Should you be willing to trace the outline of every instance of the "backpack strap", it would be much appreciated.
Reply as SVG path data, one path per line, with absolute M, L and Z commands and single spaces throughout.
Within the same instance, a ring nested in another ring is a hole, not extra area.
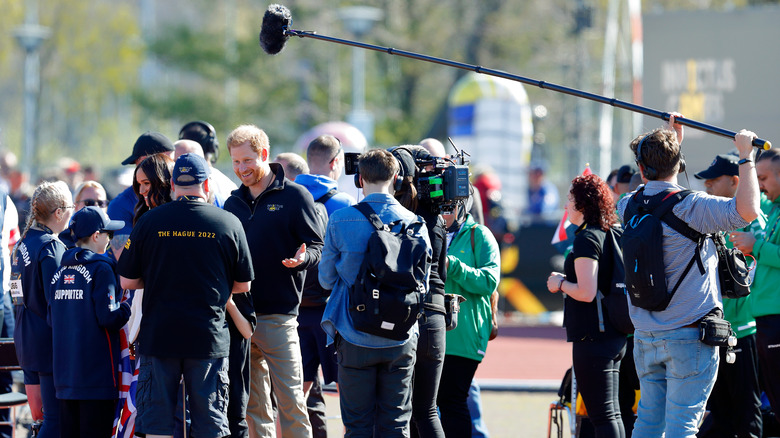
M 359 212 L 363 214 L 374 227 L 378 230 L 384 229 L 384 224 L 379 217 L 374 211 L 371 206 L 364 202 L 360 202 L 353 206 L 359 211 Z
M 324 204 L 325 203 L 338 193 L 338 191 L 336 188 L 332 188 L 327 192 L 323 195 L 314 201 L 316 202 Z
M 613 269 L 615 269 L 615 263 L 623 263 L 623 259 L 622 250 L 618 242 L 613 229 L 612 228 L 607 232 L 608 236 L 605 237 L 603 248 L 605 249 L 610 247 L 613 255 Z M 596 300 L 599 329 L 601 333 L 605 332 L 604 320 L 602 302 L 605 296 L 602 291 L 597 288 Z
M 699 232 L 693 229 L 671 211 L 673 206 L 692 193 L 691 189 L 682 191 L 672 192 L 664 197 L 661 204 L 652 213 L 677 232 L 691 240 L 697 245 L 697 249 L 695 257 L 701 276 L 706 273 L 701 256 L 701 248 L 707 235 Z M 687 270 L 684 275 L 687 275 Z
M 648 207 L 644 207 L 641 203 L 645 202 L 644 187 L 643 185 L 629 201 L 624 211 L 624 223 L 641 210 L 647 210 L 677 232 L 692 241 L 696 244 L 695 256 L 689 261 L 680 277 L 671 291 L 669 295 L 674 296 L 674 295 L 696 261 L 701 275 L 706 273 L 701 256 L 701 248 L 707 236 L 693 229 L 673 213 L 672 208 L 678 203 L 693 192 L 690 190 L 683 190 L 662 192 L 653 196 L 659 196 L 664 193 L 666 193 L 660 201 L 654 200 L 650 200 Z

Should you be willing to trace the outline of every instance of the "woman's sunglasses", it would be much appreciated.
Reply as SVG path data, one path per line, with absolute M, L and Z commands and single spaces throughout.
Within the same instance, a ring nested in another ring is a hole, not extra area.
M 104 208 L 108 206 L 108 201 L 106 200 L 86 199 L 79 202 L 81 202 L 86 206 L 96 206 L 100 208 Z

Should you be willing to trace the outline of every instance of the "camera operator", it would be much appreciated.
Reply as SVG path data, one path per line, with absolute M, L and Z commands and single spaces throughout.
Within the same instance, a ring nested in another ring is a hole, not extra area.
M 445 438 L 436 407 L 436 401 L 444 358 L 446 336 L 444 298 L 444 284 L 446 277 L 446 269 L 444 261 L 446 257 L 446 235 L 444 219 L 438 214 L 438 207 L 429 200 L 425 201 L 418 200 L 415 184 L 419 172 L 415 161 L 429 161 L 432 157 L 423 147 L 410 145 L 391 148 L 391 153 L 400 162 L 403 179 L 400 189 L 394 195 L 400 204 L 424 219 L 428 228 L 429 238 L 433 251 L 430 278 L 424 317 L 419 320 L 419 336 L 413 380 L 411 436 Z

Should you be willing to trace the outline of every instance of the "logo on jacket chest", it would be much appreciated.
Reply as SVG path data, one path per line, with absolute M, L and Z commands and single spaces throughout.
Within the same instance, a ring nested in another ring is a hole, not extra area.
M 270 212 L 274 212 L 279 211 L 283 208 L 283 205 L 279 204 L 269 204 L 267 205 L 266 206 L 266 210 Z

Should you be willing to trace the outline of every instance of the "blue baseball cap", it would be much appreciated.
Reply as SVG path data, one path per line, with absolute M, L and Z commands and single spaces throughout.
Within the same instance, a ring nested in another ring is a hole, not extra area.
M 180 156 L 175 162 L 172 176 L 172 180 L 175 185 L 182 186 L 188 186 L 202 183 L 208 179 L 209 173 L 208 165 L 203 157 L 191 153 L 187 153 Z
M 125 225 L 124 221 L 112 220 L 99 208 L 95 206 L 89 206 L 78 211 L 73 215 L 70 225 L 70 232 L 73 239 L 77 241 L 83 238 L 91 235 L 97 231 L 103 232 L 110 231 L 116 231 L 122 229 Z

